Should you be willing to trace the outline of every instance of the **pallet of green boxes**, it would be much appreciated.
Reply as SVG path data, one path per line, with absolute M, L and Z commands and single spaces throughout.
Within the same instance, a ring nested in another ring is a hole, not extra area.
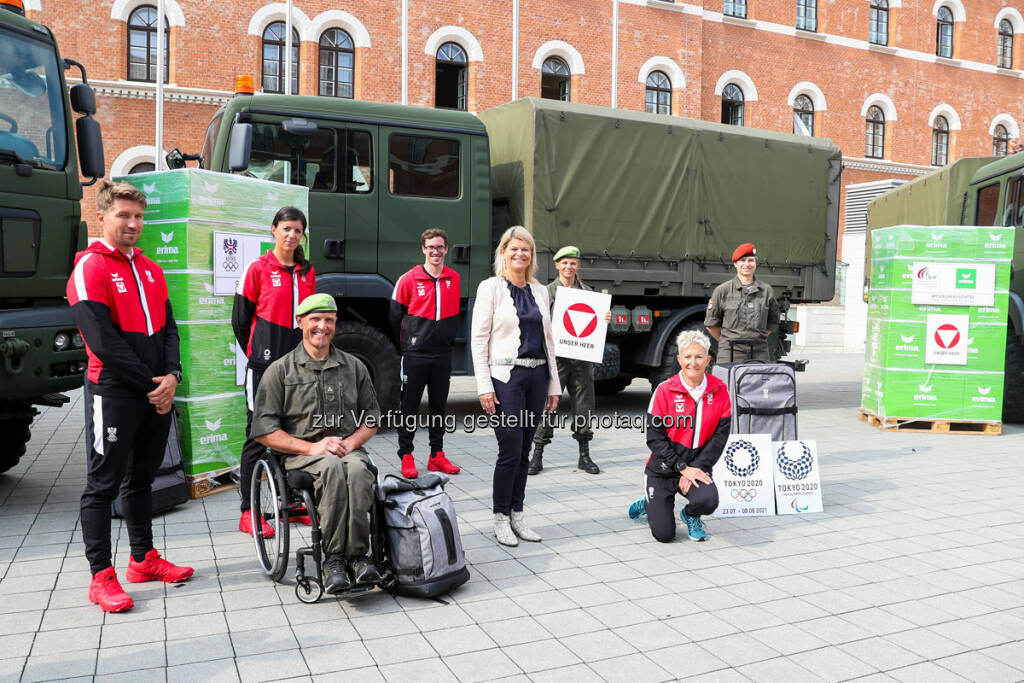
M 174 401 L 184 467 L 194 498 L 229 487 L 245 437 L 246 403 L 239 365 L 245 358 L 236 348 L 231 322 L 233 291 L 246 264 L 274 246 L 270 228 L 274 214 L 284 205 L 296 206 L 308 215 L 308 188 L 196 169 L 183 169 L 131 175 L 119 179 L 138 187 L 147 195 L 144 230 L 138 246 L 164 269 L 172 308 L 179 329 L 183 379 Z
M 871 270 L 861 418 L 883 427 L 927 431 L 1000 434 L 1009 282 L 1014 236 L 1013 228 L 992 227 L 898 226 L 872 231 Z

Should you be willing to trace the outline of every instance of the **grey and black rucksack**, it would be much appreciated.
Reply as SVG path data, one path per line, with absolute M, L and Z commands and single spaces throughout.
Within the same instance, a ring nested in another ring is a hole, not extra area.
M 453 503 L 444 489 L 449 477 L 435 473 L 428 473 L 415 480 L 408 480 L 392 475 L 386 476 L 379 488 L 383 508 L 390 559 L 396 582 L 395 591 L 400 595 L 416 597 L 432 597 L 446 592 L 466 582 L 469 578 Z

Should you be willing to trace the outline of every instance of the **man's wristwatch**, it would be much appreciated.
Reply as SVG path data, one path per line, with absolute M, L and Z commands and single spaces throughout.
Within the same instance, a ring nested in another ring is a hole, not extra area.
M 178 383 L 180 384 L 182 380 L 182 374 L 180 370 L 175 370 L 168 373 L 166 374 L 168 374 L 175 377 Z

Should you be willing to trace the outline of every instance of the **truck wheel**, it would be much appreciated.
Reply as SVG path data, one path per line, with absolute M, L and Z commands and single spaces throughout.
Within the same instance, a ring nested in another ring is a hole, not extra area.
M 1007 337 L 1005 363 L 1004 390 L 1002 418 L 1005 423 L 1024 423 L 1024 348 L 1019 339 L 1014 333 L 1011 326 L 1007 331 Z
M 36 411 L 28 404 L 16 406 L 12 411 L 10 404 L 1 409 L 5 415 L 0 421 L 0 433 L 6 436 L 4 447 L 0 451 L 0 474 L 16 466 L 26 451 L 26 445 L 31 437 L 30 427 L 32 420 L 32 416 Z M 28 411 L 32 411 L 27 415 L 23 414 Z
M 676 340 L 681 331 L 696 330 L 702 332 L 708 336 L 712 343 L 710 352 L 713 357 L 717 347 L 715 340 L 708 334 L 701 320 L 692 319 L 681 324 L 670 336 L 663 350 L 661 366 L 652 369 L 649 378 L 653 390 L 661 383 L 673 375 L 680 372 L 680 367 L 677 358 L 678 353 L 676 344 Z
M 630 385 L 632 381 L 633 377 L 624 375 L 609 379 L 595 381 L 595 394 L 603 396 L 609 396 L 614 395 L 620 392 Z
M 400 389 L 400 358 L 392 342 L 380 331 L 364 323 L 348 321 L 338 322 L 333 344 L 338 348 L 356 357 L 365 364 L 369 372 L 376 392 L 379 405 L 382 412 L 398 408 L 399 403 Z

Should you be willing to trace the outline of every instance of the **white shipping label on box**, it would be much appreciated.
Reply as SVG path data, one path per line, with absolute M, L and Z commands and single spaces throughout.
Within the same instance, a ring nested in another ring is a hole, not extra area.
M 775 470 L 774 474 L 776 507 L 778 515 L 823 512 L 816 441 L 809 441 L 793 441 L 773 442 Z
M 213 237 L 214 295 L 231 295 L 235 293 L 240 278 L 246 265 L 274 246 L 274 237 L 269 234 L 262 235 L 258 234 L 224 232 L 214 231 Z
M 925 346 L 925 362 L 929 364 L 962 365 L 967 365 L 968 359 L 968 335 L 969 315 L 960 315 L 931 314 L 927 315 Z
M 554 339 L 556 356 L 598 363 L 603 360 L 607 324 L 605 317 L 611 306 L 611 295 L 559 286 L 556 291 L 555 303 L 552 315 L 552 328 Z
M 715 517 L 766 516 L 775 514 L 772 443 L 770 434 L 731 434 L 722 456 L 713 468 L 713 478 L 719 490 L 719 508 L 714 512 Z
M 911 303 L 920 305 L 994 306 L 995 265 L 991 263 L 942 263 L 915 261 L 912 265 Z

